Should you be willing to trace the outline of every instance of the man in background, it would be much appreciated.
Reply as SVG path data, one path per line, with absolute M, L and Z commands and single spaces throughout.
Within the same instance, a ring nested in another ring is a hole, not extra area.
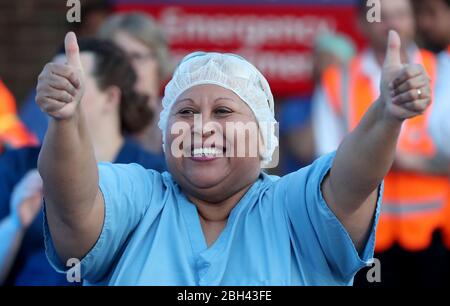
M 450 192 L 448 181 L 448 168 L 441 157 L 428 131 L 431 109 L 422 115 L 404 125 L 399 140 L 395 161 L 392 169 L 385 180 L 385 190 L 379 225 L 377 229 L 376 250 L 376 258 L 380 259 L 382 280 L 380 285 L 389 287 L 405 285 L 416 286 L 439 286 L 445 281 L 444 266 L 448 264 L 438 231 L 442 227 L 445 204 L 448 200 Z M 435 87 L 437 76 L 436 72 L 437 64 L 436 57 L 431 52 L 418 48 L 414 42 L 415 34 L 415 23 L 412 4 L 409 0 L 381 0 L 381 22 L 370 23 L 366 18 L 368 10 L 367 1 L 359 0 L 359 26 L 369 42 L 369 47 L 354 58 L 347 67 L 332 67 L 324 73 L 322 91 L 318 96 L 322 104 L 327 106 L 323 121 L 332 121 L 337 123 L 336 131 L 343 133 L 328 142 L 321 138 L 317 149 L 319 155 L 335 150 L 345 134 L 353 130 L 369 107 L 379 94 L 378 84 L 381 78 L 381 71 L 389 30 L 394 28 L 402 37 L 402 62 L 415 63 L 423 65 L 431 79 L 432 86 Z M 364 274 L 354 280 L 356 285 L 365 285 Z M 421 92 L 416 91 L 409 94 L 420 98 Z

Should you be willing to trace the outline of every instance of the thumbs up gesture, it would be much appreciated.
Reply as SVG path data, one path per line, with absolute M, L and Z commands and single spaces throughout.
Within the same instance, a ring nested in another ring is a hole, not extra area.
M 84 92 L 83 75 L 83 69 L 81 63 L 79 49 L 76 37 L 73 32 L 68 32 L 65 38 L 65 44 L 66 64 L 48 63 L 44 68 L 38 78 L 36 101 L 42 111 L 56 119 L 69 119 L 75 114 L 82 98 Z
M 385 114 L 391 119 L 396 119 L 400 121 L 420 115 L 424 113 L 431 102 L 431 97 L 430 80 L 425 70 L 421 65 L 413 64 L 402 64 L 401 59 L 401 43 L 399 35 L 394 31 L 390 31 L 384 65 L 382 70 L 381 91 L 381 99 L 384 104 Z

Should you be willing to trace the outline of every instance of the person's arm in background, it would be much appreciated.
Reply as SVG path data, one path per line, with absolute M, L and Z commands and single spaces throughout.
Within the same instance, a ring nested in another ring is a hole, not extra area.
M 14 262 L 22 241 L 25 231 L 31 224 L 41 208 L 42 198 L 42 182 L 37 170 L 31 170 L 15 187 L 11 197 L 10 210 L 10 214 L 2 220 L 0 222 L 0 285 L 4 282 Z
M 11 214 L 0 221 L 0 238 L 2 242 L 0 245 L 0 285 L 2 285 L 6 279 L 12 265 L 14 261 L 14 250 L 17 249 L 23 236 L 23 231 L 21 230 L 21 226 L 20 221 L 17 215 Z
M 75 34 L 71 32 L 66 35 L 65 44 L 67 64 L 63 65 L 51 63 L 46 65 L 38 80 L 36 100 L 42 111 L 46 113 L 51 117 L 38 162 L 38 168 L 43 180 L 46 215 L 53 243 L 61 260 L 65 261 L 69 258 L 83 258 L 96 242 L 101 232 L 104 219 L 104 202 L 99 187 L 98 169 L 92 143 L 80 104 L 84 91 L 84 78 L 78 45 Z
M 400 57 L 400 38 L 396 32 L 390 31 L 389 40 L 382 76 L 380 97 L 367 112 L 357 127 L 344 140 L 338 150 L 332 167 L 329 174 L 322 184 L 323 195 L 327 203 L 348 231 L 357 249 L 361 251 L 365 244 L 372 224 L 377 201 L 378 187 L 392 165 L 395 155 L 397 142 L 403 121 L 421 114 L 425 111 L 430 102 L 430 96 L 429 79 L 422 67 L 417 65 L 402 65 Z M 418 89 L 422 90 L 423 96 L 418 98 Z
M 429 131 L 435 145 L 439 153 L 440 164 L 434 163 L 435 168 L 439 167 L 448 171 L 446 174 L 450 176 L 450 102 L 450 53 L 444 50 L 438 57 L 438 71 L 434 99 L 431 116 L 429 122 Z
M 312 121 L 315 143 L 315 153 L 317 157 L 335 151 L 339 146 L 345 135 L 345 127 L 341 118 L 339 118 L 335 112 L 331 108 L 330 104 L 327 100 L 327 96 L 321 85 L 315 91 L 312 102 Z
M 394 162 L 393 169 L 408 172 L 423 173 L 423 174 L 443 176 L 450 176 L 450 168 L 449 163 L 450 157 L 447 158 L 440 154 L 429 158 L 418 155 L 406 153 L 401 152 L 397 154 Z M 450 147 L 450 138 L 448 138 L 448 144 Z

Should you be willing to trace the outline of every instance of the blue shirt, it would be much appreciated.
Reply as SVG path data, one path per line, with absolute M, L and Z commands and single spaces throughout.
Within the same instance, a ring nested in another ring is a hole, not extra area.
M 19 116 L 22 122 L 24 123 L 28 130 L 35 134 L 39 141 L 39 143 L 42 143 L 48 126 L 48 116 L 40 110 L 39 106 L 36 102 L 36 89 L 33 89 L 26 98 L 22 105 L 19 112 Z
M 6 281 L 7 285 L 61 285 L 68 284 L 64 275 L 56 273 L 48 263 L 45 254 L 44 240 L 42 231 L 43 217 L 43 212 L 41 211 L 34 220 L 26 232 L 14 263 Z M 0 158 L 0 221 L 11 213 L 9 212 L 11 194 L 15 186 L 23 177 L 29 171 L 37 168 L 37 161 L 40 150 L 40 147 L 30 147 L 5 152 Z M 115 161 L 121 163 L 137 163 L 146 168 L 153 169 L 157 171 L 165 171 L 165 159 L 147 152 L 139 145 L 132 140 L 125 138 L 124 144 L 116 157 Z
M 347 232 L 324 201 L 321 190 L 321 183 L 331 167 L 334 153 L 321 158 L 310 166 L 281 178 L 262 174 L 232 210 L 225 228 L 213 244 L 207 247 L 195 205 L 188 200 L 168 172 L 160 173 L 145 169 L 136 164 L 126 165 L 99 164 L 100 186 L 105 202 L 105 217 L 102 231 L 97 242 L 81 262 L 81 274 L 86 284 L 107 285 L 349 285 L 357 271 L 366 265 L 373 256 L 375 228 L 379 212 L 378 206 L 368 242 L 360 256 Z M 46 221 L 44 227 L 47 256 L 54 267 L 62 272 L 67 269 L 58 257 L 53 245 Z

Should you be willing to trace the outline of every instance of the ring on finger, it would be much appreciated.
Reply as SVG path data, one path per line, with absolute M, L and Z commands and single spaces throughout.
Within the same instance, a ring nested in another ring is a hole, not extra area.
M 421 89 L 419 89 L 417 90 L 418 98 L 421 99 L 422 99 L 422 95 L 423 93 Z

